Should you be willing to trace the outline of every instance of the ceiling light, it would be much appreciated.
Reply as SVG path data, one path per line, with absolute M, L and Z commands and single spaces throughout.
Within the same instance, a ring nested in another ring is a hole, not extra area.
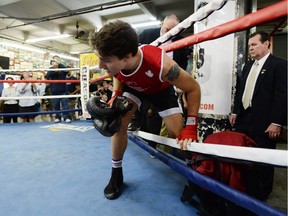
M 43 54 L 49 52 L 49 51 L 42 50 L 37 48 L 30 47 L 26 45 L 19 44 L 14 42 L 2 41 L 0 41 L 0 46 L 3 45 L 1 46 L 11 47 L 28 51 L 35 52 L 41 54 Z M 50 55 L 55 56 L 53 55 L 58 55 L 60 57 L 64 59 L 76 61 L 80 61 L 79 58 L 78 58 L 71 56 L 58 53 L 50 53 Z
M 130 25 L 134 28 L 146 27 L 151 26 L 160 26 L 161 24 L 161 22 L 157 20 L 155 21 L 146 22 L 140 23 L 132 24 Z
M 43 54 L 47 51 L 42 50 L 27 46 L 19 44 L 12 42 L 1 41 L 0 44 L 1 45 L 15 48 L 24 50 L 38 53 Z
M 26 42 L 29 43 L 33 43 L 41 41 L 50 40 L 56 40 L 66 38 L 71 36 L 68 34 L 61 34 L 63 35 L 59 35 L 44 37 L 32 39 L 27 39 Z
M 70 54 L 80 54 L 82 52 L 80 51 L 71 51 Z

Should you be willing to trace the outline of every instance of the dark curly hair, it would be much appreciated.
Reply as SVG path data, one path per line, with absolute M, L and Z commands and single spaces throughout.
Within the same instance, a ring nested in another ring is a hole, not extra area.
M 89 36 L 89 43 L 102 57 L 107 56 L 111 56 L 115 55 L 120 59 L 122 59 L 130 53 L 134 56 L 137 54 L 138 48 L 138 36 L 132 26 L 125 22 L 117 20 L 118 21 L 111 22 L 106 24 L 101 28 L 99 32 L 91 32 Z

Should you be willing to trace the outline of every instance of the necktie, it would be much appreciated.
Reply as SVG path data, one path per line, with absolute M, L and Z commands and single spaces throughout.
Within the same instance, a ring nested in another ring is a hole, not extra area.
M 253 94 L 255 81 L 257 77 L 257 69 L 259 64 L 256 60 L 253 66 L 252 70 L 249 75 L 247 79 L 245 88 L 243 96 L 243 101 L 242 99 L 244 109 L 247 109 L 249 107 L 250 103 L 251 99 L 252 101 L 252 96 Z

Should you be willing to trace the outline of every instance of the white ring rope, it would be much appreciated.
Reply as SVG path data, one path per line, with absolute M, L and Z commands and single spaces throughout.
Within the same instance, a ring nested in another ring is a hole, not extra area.
M 10 97 L 0 97 L 0 101 L 3 100 L 12 100 L 33 99 L 46 99 L 63 98 L 76 98 L 81 97 L 81 94 L 77 94 L 75 95 L 55 95 L 51 96 L 53 95 L 47 96 L 26 96 Z
M 166 33 L 151 43 L 149 44 L 156 46 L 158 46 L 184 31 L 186 29 L 192 26 L 195 22 L 200 21 L 205 18 L 207 17 L 215 11 L 220 9 L 226 4 L 227 0 L 214 0 L 209 3 L 203 7 L 199 9 L 193 14 L 191 15 L 183 21 Z
M 287 150 L 268 149 L 251 147 L 233 146 L 217 144 L 212 144 L 192 142 L 188 147 L 188 151 L 218 156 L 219 157 L 256 162 L 274 165 L 276 166 L 287 167 Z M 165 137 L 148 133 L 141 131 L 135 131 L 130 134 L 149 140 L 156 142 L 175 148 L 180 149 L 179 145 L 177 144 L 175 139 Z
M 78 68 L 59 68 L 57 69 L 51 68 L 47 69 L 14 69 L 0 70 L 0 74 L 2 72 L 35 72 L 50 71 L 72 71 L 81 70 Z
M 4 69 L 0 70 L 0 73 L 11 72 L 34 72 L 51 71 L 56 71 L 54 72 L 61 71 L 78 71 L 81 69 L 79 68 L 57 68 L 59 69 L 54 68 L 51 68 L 47 69 Z M 100 69 L 99 66 L 92 66 L 88 69 L 93 70 L 98 70 Z

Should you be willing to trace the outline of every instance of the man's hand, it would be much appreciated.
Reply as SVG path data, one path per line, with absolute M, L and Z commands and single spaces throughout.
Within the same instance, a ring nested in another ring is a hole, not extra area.
M 177 144 L 179 144 L 181 149 L 183 150 L 187 150 L 187 146 L 191 144 L 192 141 L 196 141 L 198 140 L 197 135 L 198 117 L 196 116 L 189 115 L 187 119 L 186 126 L 178 136 L 176 139 Z
M 111 98 L 108 102 L 109 105 L 111 106 L 113 102 L 117 96 L 122 96 L 122 92 L 115 90 L 115 92 L 114 90 Z
M 271 139 L 275 139 L 279 137 L 281 132 L 281 126 L 271 123 L 266 130 L 265 133 L 268 133 L 269 138 Z
M 237 115 L 233 113 L 232 113 L 229 118 L 229 121 L 232 127 L 234 127 L 237 117 Z

